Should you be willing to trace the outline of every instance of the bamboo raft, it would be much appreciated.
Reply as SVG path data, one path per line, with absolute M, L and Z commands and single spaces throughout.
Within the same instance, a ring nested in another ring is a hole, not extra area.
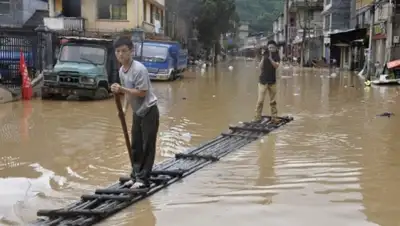
M 76 225 L 85 226 L 95 224 L 103 220 L 137 202 L 148 197 L 164 188 L 212 163 L 216 162 L 221 158 L 262 137 L 293 120 L 291 117 L 280 117 L 280 123 L 272 123 L 270 116 L 264 116 L 260 122 L 251 122 L 243 123 L 237 126 L 229 126 L 230 132 L 224 133 L 212 140 L 197 147 L 175 155 L 175 158 L 170 158 L 155 165 L 151 174 L 151 184 L 150 188 L 144 189 L 131 189 L 124 183 L 131 179 L 128 177 L 121 177 L 118 182 L 106 188 L 95 190 L 94 194 L 82 195 L 80 200 L 62 209 L 50 210 L 40 210 L 36 213 L 39 217 L 36 222 L 31 223 L 30 225 Z

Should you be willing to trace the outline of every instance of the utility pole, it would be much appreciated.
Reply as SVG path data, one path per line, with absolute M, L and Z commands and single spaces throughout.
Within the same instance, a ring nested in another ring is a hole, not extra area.
M 393 37 L 393 29 L 394 23 L 393 25 L 394 11 L 394 5 L 392 0 L 389 0 L 388 18 L 387 25 L 387 42 L 388 44 L 386 50 L 386 61 L 389 62 L 391 61 L 392 55 Z M 384 63 L 386 63 L 385 61 Z
M 372 68 L 372 64 L 374 61 L 375 51 L 374 45 L 372 45 L 372 40 L 374 31 L 373 31 L 375 19 L 375 13 L 376 1 L 374 1 L 371 7 L 370 12 L 370 24 L 369 43 L 369 47 L 367 65 L 367 75 L 366 79 L 369 80 L 371 79 L 371 75 L 373 72 Z
M 285 21 L 285 57 L 287 61 L 288 59 L 288 53 L 289 47 L 288 49 L 289 35 L 288 36 L 289 28 L 289 0 L 285 0 L 285 11 L 284 15 L 286 16 Z

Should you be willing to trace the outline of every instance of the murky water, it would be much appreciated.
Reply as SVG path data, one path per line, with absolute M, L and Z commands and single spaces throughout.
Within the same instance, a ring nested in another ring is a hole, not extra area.
M 165 190 L 114 216 L 100 225 L 139 225 L 143 226 L 164 225 L 261 225 L 316 225 L 376 225 L 395 226 L 400 225 L 400 197 L 396 191 L 400 185 L 400 140 L 396 137 L 400 132 L 399 115 L 391 118 L 375 117 L 382 112 L 400 112 L 398 91 L 396 87 L 373 87 L 365 89 L 357 77 L 344 72 L 333 78 L 326 72 L 317 69 L 300 71 L 282 70 L 278 85 L 278 103 L 280 114 L 294 116 L 295 120 L 262 140 L 253 143 L 225 158 L 220 162 L 204 169 Z M 115 182 L 119 176 L 128 173 L 129 163 L 113 99 L 97 102 L 33 101 L 27 104 L 15 103 L 0 106 L 0 208 L 1 224 L 23 224 L 35 218 L 36 210 L 44 208 L 58 208 L 79 199 L 80 195 Z M 216 69 L 209 69 L 205 74 L 190 72 L 182 81 L 153 83 L 158 96 L 161 116 L 157 161 L 214 137 L 226 129 L 228 125 L 252 119 L 256 97 L 257 72 L 253 63 L 238 62 L 231 73 L 226 64 Z

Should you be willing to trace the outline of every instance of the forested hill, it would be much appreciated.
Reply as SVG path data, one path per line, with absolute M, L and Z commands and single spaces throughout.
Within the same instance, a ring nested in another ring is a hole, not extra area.
M 239 15 L 241 21 L 250 21 L 250 27 L 251 31 L 272 31 L 272 23 L 283 10 L 284 0 L 236 0 L 236 9 Z

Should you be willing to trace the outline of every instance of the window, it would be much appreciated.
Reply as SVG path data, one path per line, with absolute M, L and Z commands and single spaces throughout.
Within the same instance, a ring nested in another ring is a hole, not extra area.
M 330 15 L 326 15 L 324 18 L 324 30 L 330 30 L 331 25 L 330 21 L 331 15 L 329 14 Z
M 364 14 L 360 14 L 359 16 L 358 14 L 358 19 L 362 28 L 366 27 L 365 26 Z
M 161 9 L 160 18 L 160 22 L 162 28 L 164 25 L 164 15 L 162 10 Z
M 121 20 L 127 20 L 127 0 L 98 0 L 97 3 L 98 19 Z
M 11 1 L 12 0 L 0 0 L 0 15 L 5 15 L 10 14 L 11 6 L 10 7 Z
M 295 26 L 295 21 L 294 17 L 291 17 L 290 20 L 290 26 L 293 27 Z
M 62 47 L 60 56 L 59 60 L 61 61 L 70 62 L 75 62 L 93 64 L 100 65 L 104 64 L 105 58 L 105 49 L 95 47 L 87 46 L 71 45 L 67 45 L 63 47 Z
M 313 10 L 309 10 L 308 13 L 308 21 L 313 21 L 314 19 L 314 11 Z
M 151 3 L 150 8 L 150 23 L 154 24 L 154 7 Z
M 370 16 L 370 12 L 368 11 L 367 10 L 364 14 L 364 23 L 366 24 L 370 24 L 370 18 L 371 20 Z
M 167 59 L 168 55 L 168 48 L 159 46 L 145 45 L 143 47 L 143 59 L 144 61 L 157 62 L 163 62 Z M 137 54 L 140 55 L 140 48 L 137 48 L 136 51 Z
M 144 18 L 143 19 L 146 23 L 147 21 L 147 2 L 144 0 L 143 1 L 143 12 Z

